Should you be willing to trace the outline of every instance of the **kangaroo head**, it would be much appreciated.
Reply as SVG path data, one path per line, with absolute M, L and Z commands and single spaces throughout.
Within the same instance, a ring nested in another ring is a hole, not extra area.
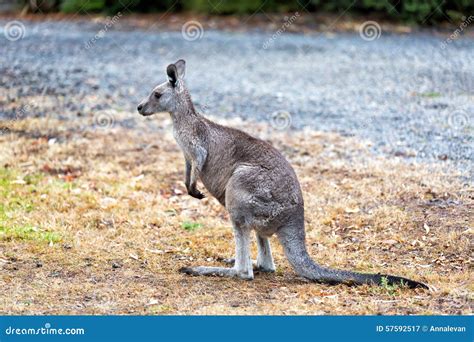
M 145 99 L 141 101 L 137 108 L 139 113 L 144 116 L 148 116 L 160 112 L 174 112 L 180 104 L 185 103 L 186 89 L 183 81 L 185 73 L 185 61 L 181 59 L 176 62 L 176 63 L 168 65 L 167 70 L 168 81 L 156 86 L 149 95 Z

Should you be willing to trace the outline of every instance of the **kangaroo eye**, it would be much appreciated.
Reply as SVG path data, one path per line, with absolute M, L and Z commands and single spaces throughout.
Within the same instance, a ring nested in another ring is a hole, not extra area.
M 157 100 L 158 99 L 161 97 L 161 94 L 157 92 L 154 92 L 154 96 Z

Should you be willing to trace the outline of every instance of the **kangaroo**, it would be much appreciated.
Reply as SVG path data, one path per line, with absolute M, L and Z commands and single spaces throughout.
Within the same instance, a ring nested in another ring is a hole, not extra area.
M 425 284 L 398 276 L 360 273 L 323 267 L 314 262 L 307 252 L 305 241 L 304 206 L 302 193 L 298 179 L 292 167 L 282 154 L 268 143 L 236 129 L 220 125 L 209 120 L 196 111 L 184 81 L 185 71 L 185 60 L 179 60 L 165 69 L 169 80 L 157 86 L 137 107 L 139 113 L 145 117 L 160 112 L 167 112 L 171 115 L 174 136 L 184 155 L 185 163 L 185 185 L 189 195 L 198 199 L 204 198 L 204 194 L 197 188 L 197 181 L 200 180 L 211 195 L 217 199 L 228 211 L 232 222 L 235 239 L 235 259 L 229 261 L 234 267 L 212 267 L 202 266 L 181 268 L 181 272 L 191 275 L 209 275 L 233 277 L 249 280 L 254 279 L 254 270 L 250 252 L 251 234 L 252 229 L 256 232 L 258 252 L 255 268 L 262 272 L 275 272 L 275 267 L 269 239 L 275 233 L 284 249 L 285 255 L 298 275 L 315 282 L 330 284 L 344 283 L 350 285 L 370 284 L 374 285 L 393 284 L 405 285 L 411 288 L 428 288 Z

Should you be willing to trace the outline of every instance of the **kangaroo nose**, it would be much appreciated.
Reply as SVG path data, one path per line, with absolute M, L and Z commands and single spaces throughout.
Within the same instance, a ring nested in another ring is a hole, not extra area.
M 142 103 L 141 105 L 140 103 L 137 108 L 138 111 L 141 111 L 143 107 Z

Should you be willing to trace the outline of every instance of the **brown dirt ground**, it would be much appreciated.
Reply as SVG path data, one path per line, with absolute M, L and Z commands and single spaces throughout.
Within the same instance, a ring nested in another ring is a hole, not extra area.
M 233 255 L 233 239 L 227 214 L 215 199 L 196 200 L 186 195 L 183 183 L 183 159 L 172 137 L 169 118 L 163 114 L 150 119 L 140 119 L 140 129 L 130 130 L 117 123 L 134 113 L 114 113 L 115 124 L 92 128 L 76 121 L 60 121 L 46 118 L 21 120 L 8 124 L 8 133 L 0 137 L 0 314 L 317 314 L 472 314 L 473 283 L 470 267 L 474 201 L 471 184 L 462 184 L 457 173 L 422 164 L 410 165 L 398 158 L 377 157 L 370 153 L 366 142 L 333 134 L 312 131 L 294 132 L 274 132 L 265 124 L 227 122 L 272 142 L 285 154 L 294 166 L 301 182 L 305 198 L 307 242 L 310 253 L 320 263 L 337 268 L 396 274 L 427 282 L 434 290 L 395 288 L 332 286 L 311 283 L 297 277 L 285 259 L 276 240 L 272 239 L 277 267 L 276 274 L 257 274 L 254 281 L 206 277 L 190 277 L 177 272 L 180 267 L 192 265 L 222 265 L 221 259 Z

